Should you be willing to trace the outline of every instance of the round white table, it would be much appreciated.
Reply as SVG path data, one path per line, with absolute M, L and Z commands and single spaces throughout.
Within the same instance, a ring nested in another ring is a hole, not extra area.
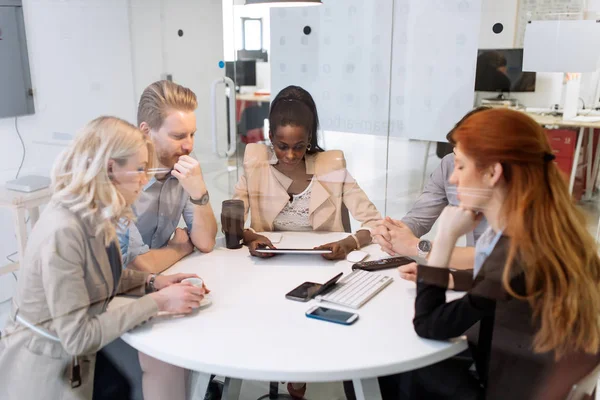
M 466 340 L 435 341 L 419 338 L 414 331 L 412 321 L 414 313 L 415 284 L 401 279 L 395 269 L 380 272 L 394 277 L 394 282 L 356 311 L 360 319 L 350 327 L 307 318 L 305 313 L 316 301 L 305 303 L 287 300 L 285 294 L 305 281 L 323 283 L 340 272 L 351 273 L 351 263 L 347 261 L 328 261 L 317 255 L 281 255 L 268 259 L 251 257 L 246 247 L 236 250 L 219 247 L 219 242 L 217 248 L 209 254 L 195 253 L 177 263 L 164 273 L 197 273 L 212 291 L 213 304 L 187 316 L 173 317 L 158 317 L 122 336 L 123 340 L 136 349 L 160 360 L 198 372 L 193 397 L 202 400 L 211 373 L 227 377 L 225 398 L 238 398 L 242 379 L 265 381 L 318 382 L 352 380 L 358 399 L 381 400 L 377 377 L 412 370 L 438 362 L 459 353 L 467 348 Z M 309 248 L 345 237 L 346 233 L 285 233 L 277 247 Z M 385 257 L 375 244 L 365 248 L 371 255 L 370 260 Z M 115 306 L 130 299 L 116 298 L 110 306 Z M 345 308 L 323 303 L 332 308 Z

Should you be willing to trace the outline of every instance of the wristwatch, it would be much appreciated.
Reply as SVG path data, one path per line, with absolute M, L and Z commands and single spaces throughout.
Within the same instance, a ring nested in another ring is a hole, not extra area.
M 195 199 L 191 197 L 190 198 L 191 203 L 194 203 L 192 204 L 203 206 L 209 203 L 210 197 L 208 191 L 198 199 Z
M 418 242 L 417 246 L 418 256 L 422 258 L 426 258 L 431 250 L 432 249 L 432 245 L 431 241 L 423 239 L 422 239 Z
M 156 292 L 157 291 L 155 285 L 155 280 L 157 276 L 156 274 L 151 274 L 150 277 L 148 284 L 148 288 L 147 292 L 150 293 Z

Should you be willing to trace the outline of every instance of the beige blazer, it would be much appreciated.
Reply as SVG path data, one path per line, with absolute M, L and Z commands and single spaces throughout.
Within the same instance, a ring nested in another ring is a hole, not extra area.
M 382 217 L 376 208 L 346 169 L 346 162 L 342 151 L 334 150 L 305 156 L 307 174 L 314 175 L 309 211 L 311 225 L 315 231 L 344 231 L 342 220 L 342 205 L 345 205 L 355 219 L 362 223 L 363 227 L 372 227 Z M 272 149 L 262 144 L 250 144 L 246 147 L 244 159 L 244 172 L 236 186 L 234 198 L 243 200 L 245 204 L 245 220 L 249 210 L 251 215 L 251 228 L 257 231 L 270 231 L 274 229 L 273 222 L 289 200 L 288 189 L 293 181 L 272 167 L 278 162 Z
M 53 399 L 92 399 L 95 352 L 127 331 L 156 315 L 158 311 L 157 303 L 148 295 L 125 306 L 107 311 L 107 306 L 114 287 L 114 281 L 103 238 L 95 236 L 93 226 L 84 222 L 75 214 L 60 205 L 51 203 L 45 210 L 30 236 L 21 267 L 17 291 L 13 299 L 11 317 L 0 341 L 0 399 L 6 400 Z M 145 294 L 146 273 L 124 269 L 118 288 L 118 293 Z M 60 343 L 45 338 L 14 321 L 17 313 L 27 321 L 43 328 L 59 338 Z M 72 390 L 70 382 L 72 360 L 75 355 L 79 356 L 82 380 L 82 386 Z

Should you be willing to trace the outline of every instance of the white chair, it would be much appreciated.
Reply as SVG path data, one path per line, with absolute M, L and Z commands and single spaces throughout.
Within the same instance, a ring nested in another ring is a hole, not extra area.
M 594 370 L 580 381 L 574 385 L 568 395 L 566 400 L 595 400 L 595 391 L 598 381 L 600 374 L 600 363 Z

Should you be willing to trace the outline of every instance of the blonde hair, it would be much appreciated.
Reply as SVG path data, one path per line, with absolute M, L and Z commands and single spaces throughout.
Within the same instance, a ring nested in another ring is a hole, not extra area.
M 167 80 L 162 80 L 153 83 L 146 88 L 141 96 L 138 108 L 137 119 L 138 127 L 143 122 L 147 123 L 151 129 L 160 129 L 170 110 L 178 110 L 192 112 L 198 107 L 197 98 L 193 91 L 187 88 Z
M 107 245 L 117 237 L 115 227 L 124 217 L 127 222 L 133 219 L 132 211 L 109 177 L 108 168 L 109 161 L 113 160 L 123 166 L 129 158 L 145 146 L 148 151 L 149 164 L 154 158 L 153 145 L 142 132 L 133 125 L 117 117 L 103 116 L 88 123 L 56 161 L 52 173 L 52 182 L 54 191 L 53 200 L 63 205 L 73 212 L 79 214 L 87 223 L 97 227 L 95 235 L 104 235 Z

